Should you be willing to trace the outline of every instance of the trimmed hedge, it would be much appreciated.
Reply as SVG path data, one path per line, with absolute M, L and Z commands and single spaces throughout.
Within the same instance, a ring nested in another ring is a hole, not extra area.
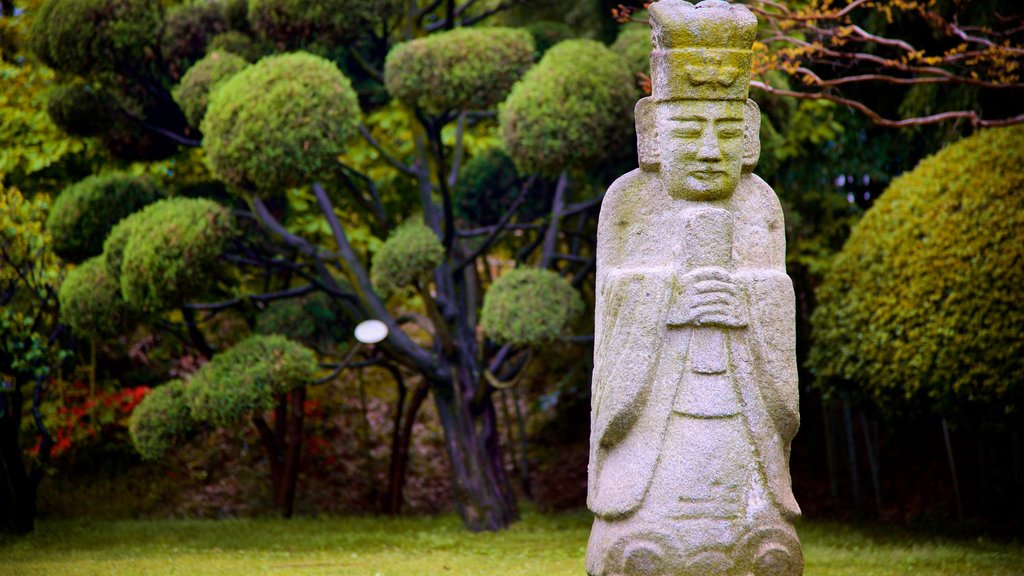
M 858 392 L 889 412 L 926 407 L 947 415 L 974 405 L 1009 414 L 1020 409 L 1024 390 L 1024 340 L 1020 336 L 1024 320 L 1024 169 L 1024 126 L 984 130 L 923 160 L 915 169 L 894 180 L 854 229 L 818 292 L 819 306 L 812 318 L 815 344 L 809 359 L 827 393 Z
M 249 0 L 247 18 L 252 30 L 259 36 L 284 49 L 301 49 L 317 43 L 329 46 L 343 44 L 351 40 L 366 30 L 374 28 L 405 5 L 399 0 Z
M 103 257 L 94 257 L 84 262 L 69 272 L 61 285 L 58 296 L 61 322 L 70 326 L 75 334 L 85 337 L 105 338 L 123 333 L 132 315 L 128 306 L 121 296 L 120 286 L 116 278 L 110 274 Z
M 435 114 L 448 110 L 484 110 L 492 108 L 506 98 L 513 85 L 534 62 L 534 46 L 532 38 L 526 30 L 510 28 L 458 28 L 453 30 L 435 34 L 398 45 L 387 56 L 385 67 L 385 83 L 390 94 L 407 105 Z
M 519 192 L 520 179 L 514 163 L 504 151 L 499 149 L 491 149 L 480 154 L 467 161 L 461 170 L 454 192 L 455 215 L 460 218 L 479 226 L 494 225 L 511 206 Z
M 212 0 L 195 3 L 187 3 L 174 6 L 167 11 L 161 43 L 161 47 L 164 63 L 172 78 L 179 79 L 195 63 L 203 57 L 213 37 L 228 30 L 228 22 L 220 3 Z
M 485 294 L 481 315 L 481 325 L 485 333 L 492 339 L 501 344 L 528 345 L 539 345 L 555 340 L 566 332 L 571 323 L 582 311 L 584 304 L 578 291 L 565 279 L 551 270 L 535 268 L 518 268 L 501 275 Z
M 47 112 L 52 121 L 61 129 L 74 136 L 87 137 L 95 136 L 107 130 L 115 111 L 111 101 L 114 96 L 82 81 L 69 84 L 57 86 L 50 90 L 47 99 Z
M 403 288 L 410 286 L 418 279 L 428 274 L 442 263 L 444 256 L 444 248 L 435 233 L 420 221 L 407 221 L 393 231 L 383 245 L 373 256 L 371 274 L 371 280 L 375 288 L 384 295 L 390 295 Z
M 248 66 L 246 60 L 239 56 L 228 52 L 212 51 L 188 70 L 181 79 L 181 83 L 174 89 L 173 96 L 191 126 L 198 127 L 206 113 L 211 92 L 232 76 Z
M 195 428 L 187 401 L 188 388 L 186 384 L 179 380 L 173 380 L 157 387 L 147 394 L 132 412 L 129 424 L 129 433 L 136 451 L 146 460 L 157 460 L 163 457 L 172 446 L 186 437 Z

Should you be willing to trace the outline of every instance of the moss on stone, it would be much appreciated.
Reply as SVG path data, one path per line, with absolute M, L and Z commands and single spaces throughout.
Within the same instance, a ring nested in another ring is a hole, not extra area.
M 525 28 L 530 34 L 534 40 L 535 52 L 535 59 L 539 60 L 550 48 L 565 40 L 572 39 L 575 35 L 572 29 L 564 23 L 551 21 L 540 21 L 529 25 Z
M 153 59 L 162 22 L 160 3 L 156 0 L 45 0 L 34 16 L 31 33 L 31 45 L 34 53 L 50 67 L 60 71 L 83 75 L 101 71 L 136 69 Z
M 533 40 L 526 30 L 512 28 L 460 28 L 435 34 L 398 45 L 388 54 L 385 67 L 385 83 L 391 95 L 406 104 L 435 114 L 448 110 L 488 110 L 506 98 L 513 85 L 532 64 L 534 56 Z
M 284 49 L 304 49 L 314 44 L 337 45 L 343 44 L 369 29 L 377 28 L 383 21 L 393 15 L 405 5 L 400 0 L 249 0 L 247 17 L 249 24 L 257 35 Z
M 322 58 L 305 53 L 292 53 L 265 58 L 229 78 L 211 95 L 207 112 L 201 124 L 207 156 L 214 172 L 227 183 L 242 189 L 278 192 L 310 182 L 323 170 L 335 164 L 346 140 L 356 132 L 360 116 L 359 103 L 349 81 L 334 64 Z
M 121 248 L 120 266 L 116 266 L 116 255 L 107 254 L 107 263 L 112 268 L 119 269 L 119 279 L 123 296 L 133 309 L 145 311 L 157 311 L 178 306 L 205 292 L 215 271 L 219 266 L 219 258 L 226 242 L 233 232 L 233 218 L 228 210 L 215 202 L 204 199 L 175 198 L 158 202 L 127 218 L 123 225 L 125 231 L 115 230 L 118 234 L 109 240 L 106 247 L 115 250 Z
M 632 111 L 638 95 L 634 80 L 624 60 L 601 43 L 590 40 L 569 40 L 552 47 L 536 67 L 530 70 L 514 88 L 500 109 L 500 120 L 506 149 L 522 173 L 537 172 L 554 176 L 567 168 L 598 162 L 614 150 L 629 146 L 633 131 Z
M 82 337 L 104 338 L 123 333 L 132 316 L 128 307 L 121 296 L 120 286 L 116 278 L 110 274 L 102 257 L 97 256 L 86 261 L 69 272 L 61 285 L 58 296 L 61 321 L 70 326 L 75 334 Z
M 228 30 L 228 23 L 221 4 L 213 1 L 183 3 L 167 10 L 161 41 L 161 48 L 164 64 L 172 78 L 181 78 L 183 74 L 207 52 L 207 48 L 213 37 Z
M 393 231 L 380 249 L 374 254 L 372 262 L 371 279 L 375 288 L 384 295 L 389 295 L 403 288 L 408 287 L 441 264 L 444 257 L 444 249 L 435 233 L 420 221 L 407 221 Z
M 164 196 L 163 190 L 147 178 L 122 173 L 91 176 L 64 189 L 53 203 L 46 226 L 53 238 L 53 250 L 66 261 L 79 262 L 101 253 L 105 239 L 113 227 L 121 220 Z
M 188 403 L 193 419 L 219 426 L 232 425 L 244 416 L 272 408 L 279 396 L 299 387 L 313 383 L 318 367 L 316 356 L 311 350 L 280 335 L 255 335 L 218 354 L 191 378 L 188 391 Z
M 115 112 L 111 102 L 113 95 L 84 82 L 74 82 L 53 87 L 47 97 L 47 113 L 56 125 L 69 134 L 82 137 L 95 136 L 107 129 Z
M 228 52 L 212 51 L 188 70 L 181 79 L 181 83 L 173 90 L 173 96 L 191 126 L 198 127 L 205 115 L 209 101 L 210 93 L 229 78 L 243 69 L 249 64 L 241 57 Z
M 187 387 L 181 380 L 173 380 L 155 388 L 147 394 L 133 411 L 129 423 L 129 431 L 134 447 L 144 460 L 157 460 L 163 457 L 174 444 L 183 439 L 195 428 L 186 399 L 187 395 Z
M 537 345 L 552 341 L 563 335 L 573 320 L 583 309 L 583 301 L 577 290 L 566 280 L 551 270 L 535 268 L 518 268 L 500 276 L 486 293 L 481 314 L 481 324 L 488 337 L 502 344 L 527 345 Z
M 1024 209 L 1024 126 L 984 130 L 925 159 L 913 170 L 894 180 L 854 229 L 818 292 L 819 306 L 813 316 L 815 344 L 809 360 L 828 393 L 851 392 L 873 400 L 884 411 L 931 408 L 947 416 L 972 406 L 987 407 L 992 413 L 1020 411 L 1024 397 L 1024 339 L 1019 338 L 1024 321 Z

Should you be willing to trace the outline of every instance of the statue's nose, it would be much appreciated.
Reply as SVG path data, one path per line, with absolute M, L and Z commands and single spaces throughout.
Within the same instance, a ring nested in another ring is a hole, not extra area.
M 717 135 L 713 130 L 707 130 L 702 136 L 698 153 L 698 159 L 704 161 L 717 161 L 721 159 L 721 152 Z

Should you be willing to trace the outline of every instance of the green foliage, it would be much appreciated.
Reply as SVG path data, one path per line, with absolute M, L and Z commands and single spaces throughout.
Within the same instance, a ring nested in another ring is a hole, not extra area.
M 316 356 L 311 350 L 280 335 L 254 335 L 228 350 L 217 355 L 191 378 L 188 394 L 188 402 L 194 419 L 221 426 L 233 425 L 241 418 L 254 412 L 273 408 L 276 398 L 297 388 L 313 383 L 318 367 Z
M 178 306 L 190 298 L 204 293 L 219 263 L 219 257 L 227 240 L 233 234 L 233 219 L 228 209 L 208 199 L 174 198 L 155 203 L 130 216 L 113 231 L 106 247 L 121 251 L 119 274 L 122 294 L 132 308 L 143 311 L 156 311 Z M 116 269 L 116 256 L 109 253 L 106 257 L 109 267 Z
M 243 34 L 248 34 L 251 30 L 248 18 L 248 0 L 224 0 L 223 5 L 223 12 L 230 30 L 239 32 Z
M 519 192 L 519 176 L 513 162 L 502 149 L 491 149 L 467 161 L 463 167 L 455 188 L 455 212 L 458 217 L 479 226 L 493 225 L 509 210 Z
M 406 104 L 436 114 L 449 110 L 488 110 L 506 98 L 513 85 L 532 64 L 534 56 L 534 46 L 531 36 L 523 29 L 501 28 L 458 28 L 453 30 L 414 40 L 397 46 L 388 54 L 385 67 L 385 83 L 391 95 Z
M 360 115 L 359 103 L 349 81 L 330 61 L 305 53 L 294 53 L 268 57 L 232 76 L 213 93 L 202 126 L 204 144 L 212 170 L 225 182 L 243 189 L 276 192 L 308 183 L 327 168 L 335 164 L 346 140 L 356 132 Z
M 507 151 L 522 172 L 537 172 L 554 175 L 570 167 L 595 163 L 614 150 L 629 146 L 633 131 L 632 110 L 638 95 L 633 78 L 624 60 L 601 43 L 589 40 L 568 40 L 550 49 L 539 64 L 530 70 L 514 88 L 500 109 L 500 120 Z
M 174 444 L 187 436 L 195 428 L 187 400 L 188 386 L 180 380 L 173 380 L 153 389 L 136 407 L 132 413 L 129 425 L 129 432 L 136 450 L 146 460 L 157 460 L 163 457 Z
M 121 296 L 120 286 L 116 277 L 111 275 L 103 258 L 98 256 L 87 260 L 69 272 L 60 289 L 59 296 L 61 320 L 70 326 L 77 335 L 85 337 L 105 338 L 119 334 L 125 330 L 131 318 L 130 310 Z
M 220 2 L 201 0 L 197 2 L 189 2 L 172 7 L 167 12 L 161 42 L 161 49 L 165 65 L 172 78 L 179 78 L 197 61 L 203 56 L 212 38 L 216 35 L 228 31 L 228 21 Z
M 207 54 L 218 51 L 223 52 L 229 52 L 237 55 L 249 62 L 254 62 L 259 59 L 262 54 L 261 48 L 254 42 L 252 38 L 245 34 L 234 30 L 215 35 L 210 41 L 207 47 Z
M 45 63 L 56 70 L 83 75 L 95 72 L 118 70 L 137 70 L 153 57 L 153 51 L 158 41 L 157 34 L 162 25 L 160 5 L 157 0 L 46 0 L 39 9 L 33 22 L 31 41 L 33 51 Z
M 578 292 L 567 280 L 550 270 L 535 268 L 518 268 L 500 276 L 485 295 L 481 316 L 481 325 L 488 336 L 498 343 L 520 345 L 539 345 L 556 339 L 564 333 L 576 316 L 580 314 L 584 306 L 582 299 Z
M 50 90 L 47 102 L 47 113 L 56 125 L 70 135 L 85 137 L 94 136 L 103 132 L 111 121 L 114 111 L 111 101 L 113 95 L 84 82 L 73 83 L 57 86 Z
M 649 78 L 651 73 L 650 68 L 650 56 L 652 45 L 650 28 L 646 26 L 629 25 L 622 29 L 611 47 L 612 51 L 622 56 L 632 74 L 642 73 Z
M 182 78 L 180 85 L 174 89 L 173 96 L 191 126 L 199 126 L 206 112 L 211 92 L 229 78 L 247 66 L 246 60 L 236 54 L 214 50 L 189 69 Z
M 124 218 L 161 198 L 165 194 L 152 180 L 123 173 L 112 173 L 91 176 L 66 188 L 57 198 L 48 217 L 46 226 L 53 238 L 53 249 L 60 257 L 73 262 L 79 262 L 102 253 L 105 239 L 115 225 Z
M 1012 414 L 1021 408 L 1024 377 L 1024 343 L 1019 336 L 1024 320 L 1024 300 L 1019 289 L 1024 283 L 1024 210 L 1024 127 L 985 130 L 924 160 L 912 171 L 896 179 L 857 225 L 818 293 L 820 305 L 813 317 L 815 344 L 810 361 L 830 393 L 847 390 L 843 385 L 858 385 L 861 393 L 894 413 L 909 404 L 914 407 L 927 405 L 946 415 L 972 405 Z
M 323 292 L 315 292 L 306 296 L 271 302 L 256 318 L 255 332 L 261 334 L 277 334 L 311 347 L 322 350 L 332 344 L 343 342 L 351 332 L 351 328 L 340 313 L 330 296 Z
M 333 45 L 344 44 L 362 32 L 378 27 L 383 21 L 404 5 L 400 0 L 250 0 L 248 7 L 248 20 L 254 32 L 259 36 L 284 49 L 299 49 L 308 47 L 313 44 Z
M 525 27 L 534 40 L 535 52 L 535 59 L 539 59 L 553 46 L 565 40 L 572 39 L 575 35 L 572 29 L 567 25 L 561 22 L 549 21 L 540 21 Z
M 409 220 L 393 231 L 379 251 L 373 256 L 371 278 L 374 287 L 383 294 L 391 294 L 402 288 L 409 286 L 439 266 L 444 257 L 444 249 L 435 233 L 421 221 Z

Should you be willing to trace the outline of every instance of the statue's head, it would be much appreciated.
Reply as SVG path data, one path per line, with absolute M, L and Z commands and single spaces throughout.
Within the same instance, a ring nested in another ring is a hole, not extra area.
M 746 7 L 719 0 L 705 0 L 695 5 L 683 0 L 660 0 L 650 6 L 653 46 L 651 57 L 652 95 L 638 102 L 636 118 L 642 168 L 660 171 L 667 190 L 674 197 L 692 200 L 715 200 L 729 197 L 735 189 L 742 170 L 752 170 L 759 151 L 757 132 L 760 117 L 756 105 L 747 98 L 751 73 L 752 48 L 758 21 Z

